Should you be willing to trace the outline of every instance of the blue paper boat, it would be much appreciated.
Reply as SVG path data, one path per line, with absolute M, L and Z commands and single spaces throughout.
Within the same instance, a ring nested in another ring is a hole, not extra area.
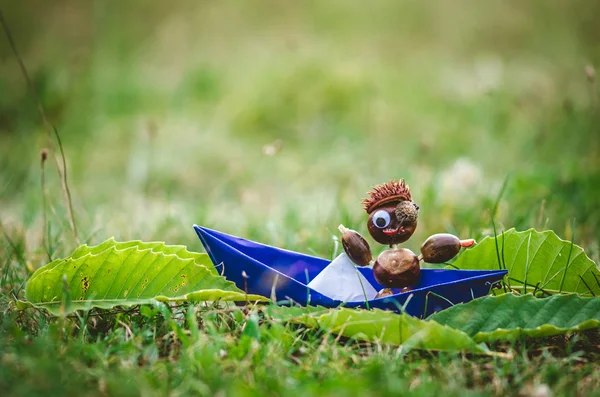
M 196 232 L 217 270 L 247 293 L 265 296 L 277 301 L 291 301 L 297 304 L 330 307 L 344 306 L 349 307 L 376 308 L 398 312 L 402 311 L 417 317 L 426 317 L 433 313 L 459 303 L 463 303 L 488 294 L 492 286 L 504 277 L 507 271 L 503 270 L 488 271 L 474 270 L 422 269 L 420 280 L 410 291 L 401 293 L 396 289 L 394 295 L 363 302 L 346 303 L 331 299 L 309 288 L 307 284 L 329 264 L 329 260 L 303 254 L 266 245 L 206 228 L 194 225 Z M 377 283 L 370 268 L 357 268 L 377 291 L 385 287 Z

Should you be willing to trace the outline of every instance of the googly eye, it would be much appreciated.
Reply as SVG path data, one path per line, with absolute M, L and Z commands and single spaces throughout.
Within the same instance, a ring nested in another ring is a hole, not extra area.
M 391 219 L 390 215 L 387 211 L 383 210 L 378 210 L 373 216 L 372 221 L 373 219 L 373 224 L 378 228 L 382 229 L 388 227 L 391 221 Z

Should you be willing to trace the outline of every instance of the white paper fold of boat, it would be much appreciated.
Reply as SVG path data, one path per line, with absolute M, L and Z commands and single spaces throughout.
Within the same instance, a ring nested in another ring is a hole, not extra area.
M 312 280 L 308 285 L 308 287 L 332 299 L 348 302 L 361 302 L 366 300 L 371 300 L 375 298 L 377 292 L 374 288 L 357 269 L 344 252 L 337 257 Z

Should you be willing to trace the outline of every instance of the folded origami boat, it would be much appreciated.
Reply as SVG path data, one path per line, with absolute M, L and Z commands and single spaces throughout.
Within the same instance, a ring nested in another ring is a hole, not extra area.
M 241 289 L 250 294 L 256 294 L 268 297 L 275 301 L 289 301 L 297 304 L 330 307 L 344 306 L 349 307 L 376 308 L 407 313 L 421 318 L 459 303 L 464 303 L 488 294 L 493 285 L 503 278 L 507 270 L 486 271 L 474 270 L 422 269 L 419 282 L 406 292 L 394 290 L 394 295 L 362 302 L 343 302 L 331 299 L 309 288 L 307 284 L 323 270 L 331 261 L 324 259 L 270 246 L 195 225 L 194 229 L 217 270 Z M 372 268 L 357 268 L 376 290 L 384 288 L 374 279 Z

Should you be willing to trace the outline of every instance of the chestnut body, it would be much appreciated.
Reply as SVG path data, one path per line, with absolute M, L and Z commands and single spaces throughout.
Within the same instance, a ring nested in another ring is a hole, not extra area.
M 389 288 L 403 288 L 414 284 L 419 280 L 420 274 L 420 266 L 418 257 L 413 252 L 408 249 L 400 248 L 402 249 L 396 249 L 383 251 L 378 257 L 373 268 L 374 276 L 378 283 Z

